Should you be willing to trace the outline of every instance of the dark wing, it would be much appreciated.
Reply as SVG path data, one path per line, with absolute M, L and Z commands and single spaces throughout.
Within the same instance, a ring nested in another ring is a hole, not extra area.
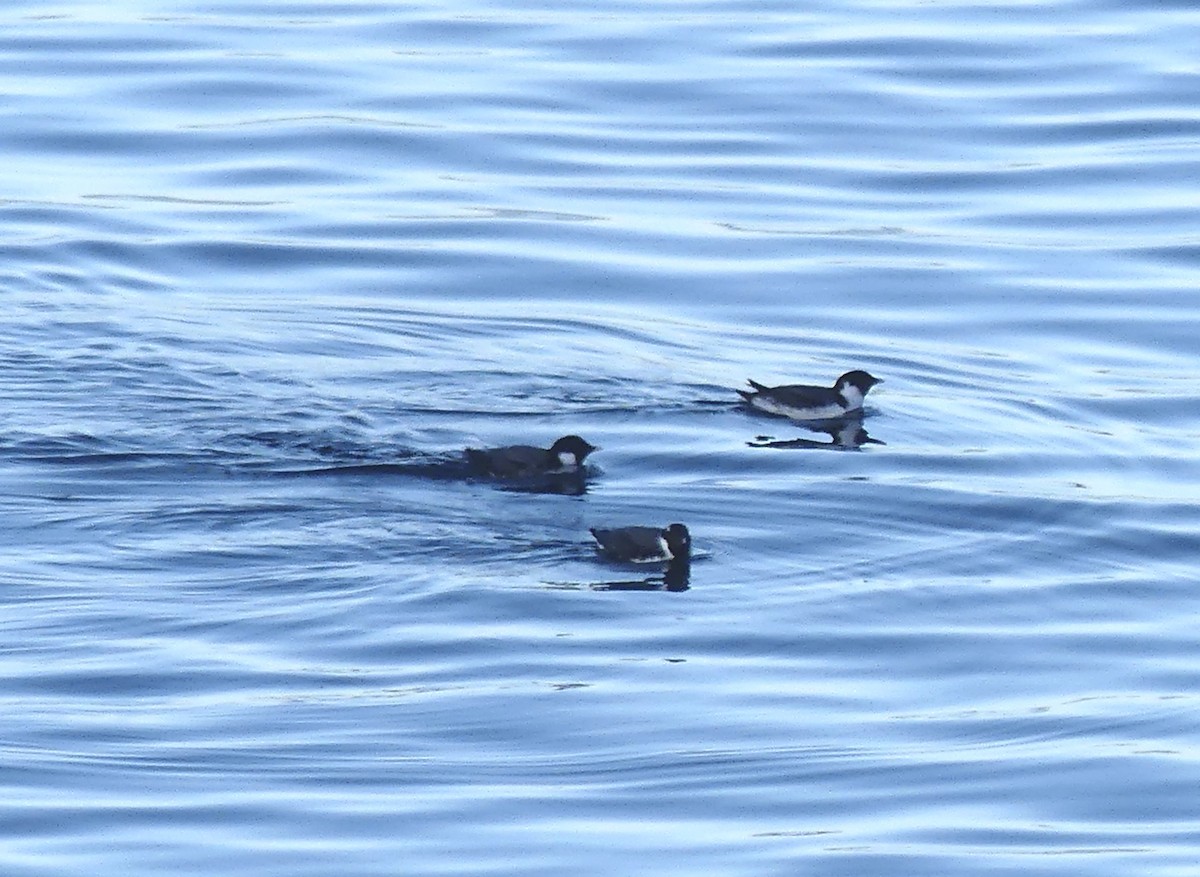
M 660 530 L 656 528 L 635 526 L 615 529 L 606 529 L 592 528 L 591 532 L 604 552 L 614 557 L 625 559 L 638 559 L 660 554 L 659 536 Z
M 770 387 L 750 379 L 748 382 L 755 392 L 739 390 L 738 392 L 748 401 L 755 395 L 759 393 L 769 396 L 785 404 L 795 407 L 816 407 L 840 403 L 841 399 L 835 390 L 829 388 L 807 385 L 785 385 Z
M 801 408 L 811 408 L 842 404 L 842 399 L 835 389 L 805 385 L 785 385 L 772 388 L 763 388 L 766 393 L 779 402 L 790 407 Z
M 514 477 L 544 471 L 546 459 L 546 451 L 537 447 L 517 445 L 483 450 L 471 449 L 467 451 L 468 461 L 474 466 L 484 472 L 499 477 Z

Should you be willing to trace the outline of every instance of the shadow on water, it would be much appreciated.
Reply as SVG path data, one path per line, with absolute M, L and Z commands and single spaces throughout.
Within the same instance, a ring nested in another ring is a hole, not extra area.
M 750 447 L 784 449 L 818 449 L 844 451 L 856 451 L 866 444 L 887 445 L 884 441 L 871 437 L 864 428 L 861 414 L 855 416 L 811 423 L 796 423 L 812 432 L 825 434 L 831 437 L 829 441 L 813 439 L 803 437 L 783 440 L 776 439 L 772 436 L 760 435 L 754 441 L 746 442 Z
M 589 480 L 596 474 L 592 467 L 500 477 L 478 472 L 460 450 L 432 452 L 397 446 L 383 448 L 364 442 L 320 432 L 310 434 L 274 432 L 250 434 L 235 434 L 186 451 L 156 450 L 82 434 L 50 439 L 0 437 L 0 456 L 11 460 L 92 470 L 110 477 L 174 477 L 183 472 L 193 476 L 201 472 L 292 478 L 323 476 L 402 478 L 445 483 L 456 482 L 485 483 L 505 492 L 581 496 L 587 493 Z
M 235 437 L 238 441 L 266 446 L 276 457 L 281 453 L 293 457 L 308 457 L 311 465 L 280 464 L 270 459 L 246 464 L 251 468 L 264 468 L 276 475 L 291 477 L 326 476 L 344 476 L 399 477 L 438 482 L 471 482 L 491 484 L 498 489 L 511 492 L 579 496 L 587 493 L 587 481 L 594 472 L 587 465 L 578 470 L 541 472 L 504 477 L 482 472 L 462 450 L 432 452 L 396 446 L 386 448 L 322 434 L 310 435 L 299 433 L 260 433 Z M 381 456 L 387 457 L 386 463 L 378 460 Z
M 651 591 L 662 590 L 674 592 L 680 592 L 690 589 L 690 562 L 685 559 L 677 559 L 668 563 L 661 576 L 649 576 L 639 580 L 622 580 L 596 583 L 589 586 L 594 590 L 619 591 Z
M 581 496 L 586 494 L 588 473 L 582 470 L 566 473 L 552 473 L 518 479 L 500 479 L 473 478 L 469 480 L 486 482 L 495 485 L 498 489 L 510 492 L 519 493 L 545 494 L 571 496 Z
M 669 563 L 660 575 L 653 575 L 637 578 L 612 580 L 597 582 L 568 582 L 547 583 L 552 587 L 564 590 L 577 590 L 586 588 L 595 591 L 657 591 L 682 592 L 690 589 L 690 563 L 685 560 L 677 560 Z
M 498 478 L 479 475 L 465 460 L 449 456 L 416 455 L 411 459 L 385 463 L 356 463 L 302 468 L 278 471 L 274 474 L 296 477 L 315 476 L 378 476 L 411 478 L 439 482 L 467 482 L 488 484 L 499 490 L 516 493 L 579 496 L 586 494 L 590 470 L 541 474 L 516 478 Z

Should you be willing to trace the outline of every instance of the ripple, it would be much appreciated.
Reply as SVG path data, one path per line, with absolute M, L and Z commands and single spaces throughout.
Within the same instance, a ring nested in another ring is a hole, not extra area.
M 1183 874 L 1194 868 L 1197 465 L 1193 195 L 1197 13 L 1187 4 L 946 4 L 618 3 L 596 12 L 526 0 L 511 6 L 232 2 L 168 14 L 16 3 L 0 36 L 10 98 L 1 112 L 6 330 L 0 345 L 0 505 L 7 519 L 0 725 L 5 873 L 154 873 L 369 874 L 402 856 L 408 873 L 505 873 L 857 873 Z M 741 409 L 734 390 L 746 381 L 826 383 L 853 366 L 884 376 L 862 423 L 882 444 L 834 455 L 802 446 L 827 435 Z M 600 445 L 582 491 L 555 493 L 467 477 L 463 447 L 551 440 L 570 431 Z M 670 588 L 662 570 L 608 564 L 589 545 L 590 525 L 686 521 L 697 547 L 685 590 Z

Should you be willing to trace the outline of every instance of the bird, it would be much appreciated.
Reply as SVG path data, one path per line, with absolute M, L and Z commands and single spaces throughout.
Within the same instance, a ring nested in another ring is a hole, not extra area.
M 747 381 L 754 391 L 737 390 L 747 404 L 754 408 L 767 413 L 787 417 L 794 420 L 819 420 L 840 417 L 850 412 L 860 410 L 867 392 L 882 380 L 862 370 L 852 370 L 840 376 L 831 388 L 806 385 L 786 385 L 769 387 L 752 380 Z
M 615 528 L 589 528 L 601 552 L 612 559 L 640 563 L 663 561 L 686 563 L 690 559 L 691 541 L 689 531 L 683 524 L 674 523 L 664 528 L 649 526 L 627 526 Z
M 587 456 L 598 449 L 577 435 L 567 435 L 558 439 L 547 449 L 526 445 L 516 445 L 484 449 L 466 448 L 465 455 L 469 466 L 481 474 L 502 478 L 518 478 L 532 476 L 575 472 L 581 469 Z

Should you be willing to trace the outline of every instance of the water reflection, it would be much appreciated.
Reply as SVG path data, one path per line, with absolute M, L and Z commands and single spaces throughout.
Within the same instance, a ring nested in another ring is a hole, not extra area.
M 412 452 L 396 462 L 380 463 L 347 463 L 275 470 L 276 475 L 286 476 L 402 476 L 442 482 L 465 481 L 487 483 L 507 492 L 583 496 L 587 491 L 587 482 L 591 472 L 588 466 L 572 471 L 541 473 L 509 478 L 498 478 L 474 472 L 466 461 L 456 456 Z M 253 464 L 246 464 L 246 468 L 253 468 Z
M 617 591 L 661 591 L 680 592 L 688 590 L 690 586 L 690 563 L 684 559 L 670 562 L 661 576 L 651 576 L 635 580 L 623 580 L 595 583 L 589 586 L 594 590 Z
M 587 493 L 587 476 L 585 468 L 573 472 L 552 473 L 515 479 L 483 479 L 495 484 L 501 490 L 520 493 L 553 494 L 571 496 L 581 496 Z
M 828 441 L 805 438 L 779 440 L 771 436 L 761 435 L 746 444 L 753 447 L 789 449 L 859 450 L 864 444 L 873 444 L 886 445 L 884 441 L 871 437 L 864 428 L 861 415 L 803 425 L 812 432 L 827 434 L 831 439 Z
M 558 583 L 554 586 L 565 589 L 588 589 L 598 591 L 657 591 L 682 592 L 690 589 L 690 563 L 685 560 L 669 562 L 661 575 L 651 575 L 634 579 L 624 579 L 596 582 Z

